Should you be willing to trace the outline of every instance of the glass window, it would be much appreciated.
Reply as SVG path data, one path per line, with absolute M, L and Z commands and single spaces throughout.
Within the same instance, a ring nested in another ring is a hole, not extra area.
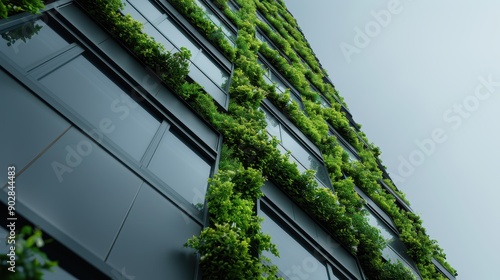
M 265 19 L 264 18 L 258 11 L 256 14 L 258 19 L 262 22 L 267 24 L 267 20 Z
M 216 26 L 220 27 L 222 31 L 225 35 L 228 40 L 234 45 L 234 41 L 236 40 L 236 36 L 225 23 L 222 22 L 205 4 L 198 0 L 194 0 L 200 8 L 204 11 L 207 16 Z
M 286 93 L 285 92 L 287 88 L 287 87 L 276 74 L 275 74 L 263 63 L 259 60 L 258 61 L 258 62 L 260 66 L 264 71 L 264 77 L 263 77 L 265 82 L 270 85 L 274 85 L 276 89 L 278 94 Z M 304 107 L 302 102 L 294 93 L 290 91 L 290 101 L 294 101 L 298 104 L 300 109 L 304 112 Z
M 41 20 L 36 20 L 23 23 L 23 24 L 1 33 L 3 40 L 0 44 L 0 51 L 2 52 L 14 62 L 22 68 L 25 68 L 39 62 L 43 59 L 70 44 L 58 34 L 49 26 Z
M 369 224 L 375 227 L 380 230 L 381 233 L 383 238 L 385 239 L 387 243 L 391 242 L 396 238 L 394 233 L 391 233 L 390 229 L 388 229 L 386 225 L 378 218 L 374 216 L 375 215 L 371 213 L 371 211 L 365 208 L 366 209 L 368 214 L 367 216 Z
M 279 122 L 276 118 L 269 113 L 268 113 L 264 110 L 263 110 L 265 113 L 267 125 L 267 130 L 271 135 L 276 137 L 277 139 L 281 141 L 280 123 Z
M 323 166 L 318 159 L 311 155 L 302 145 L 297 142 L 295 138 L 290 135 L 285 129 L 282 129 L 282 142 L 285 147 L 292 152 L 292 154 L 306 169 L 315 170 L 316 172 L 316 177 L 318 178 L 322 185 L 327 186 L 328 184 L 328 176 Z
M 271 236 L 272 240 L 271 241 L 276 245 L 281 257 L 277 257 L 267 252 L 263 254 L 270 259 L 272 263 L 276 265 L 285 279 L 305 279 L 326 280 L 330 279 L 328 275 L 326 265 L 320 261 L 309 251 L 276 222 L 265 213 L 263 211 L 260 215 L 264 218 L 262 225 L 262 230 Z
M 212 81 L 220 87 L 224 89 L 226 88 L 229 77 L 226 71 L 222 70 L 220 66 L 219 66 L 210 58 L 203 52 L 200 52 L 196 58 L 193 62 L 203 71 L 210 74 L 207 75 L 212 79 Z
M 341 140 L 338 140 L 339 145 L 340 145 L 349 156 L 349 159 L 352 161 L 357 161 L 358 159 L 356 155 L 348 148 L 347 147 Z
M 148 3 L 144 3 L 147 1 L 141 0 L 128 0 L 129 2 L 133 4 L 136 9 L 145 17 L 152 22 L 161 17 L 163 14 L 153 0 L 147 0 Z
M 167 18 L 158 25 L 159 30 L 165 34 L 167 38 L 171 40 L 174 45 L 178 48 L 185 47 L 191 51 L 191 61 L 208 77 L 217 85 L 225 90 L 229 77 L 228 73 L 225 71 L 205 53 L 197 43 L 192 40 L 182 31 L 179 28 L 170 18 Z
M 213 83 L 224 90 L 227 88 L 227 82 L 229 79 L 229 74 L 212 59 L 200 46 L 200 45 L 190 38 L 190 36 L 183 31 L 178 24 L 173 21 L 171 17 L 169 17 L 157 6 L 150 1 L 142 2 L 136 4 L 138 10 L 144 14 L 149 15 L 148 19 L 152 25 L 157 27 L 162 34 L 155 32 L 150 28 L 146 28 L 145 31 L 152 36 L 159 42 L 165 42 L 165 38 L 168 38 L 167 49 L 172 43 L 178 51 L 182 46 L 191 51 L 191 62 L 196 65 L 196 67 L 202 71 L 204 75 L 210 79 L 212 83 Z M 156 24 L 152 18 L 156 19 L 160 17 L 158 14 L 165 16 L 165 19 Z M 209 86 L 205 83 L 210 81 L 199 80 L 198 82 L 203 86 L 209 88 Z M 138 0 L 133 0 L 130 2 L 135 2 Z M 223 23 L 219 21 L 221 25 Z
M 327 108 L 331 108 L 331 107 L 330 103 L 326 100 L 326 98 L 320 95 L 320 102 L 322 107 Z
M 160 125 L 159 121 L 137 103 L 123 90 L 88 60 L 83 56 L 79 56 L 41 79 L 40 82 L 53 92 L 58 98 L 93 126 L 97 135 L 109 138 L 136 160 L 140 160 Z
M 192 55 L 191 59 L 194 59 L 200 49 L 196 43 L 192 40 L 182 31 L 179 28 L 175 23 L 173 23 L 171 18 L 167 18 L 158 25 L 158 29 L 165 34 L 168 39 L 179 49 L 181 47 L 185 47 L 190 50 Z
M 276 137 L 281 142 L 278 148 L 282 147 L 281 151 L 287 150 L 290 151 L 292 157 L 290 159 L 298 164 L 298 169 L 302 172 L 308 169 L 316 171 L 316 178 L 319 184 L 327 187 L 329 182 L 328 175 L 322 163 L 314 156 L 301 144 L 297 141 L 295 137 L 291 135 L 289 131 L 284 127 L 281 124 L 277 119 L 265 110 L 263 110 L 266 116 L 267 130 L 269 134 Z
M 260 32 L 256 32 L 256 38 L 262 42 L 268 43 L 268 41 Z
M 226 2 L 228 3 L 228 7 L 234 12 L 238 12 L 240 8 L 235 4 L 231 1 Z
M 370 225 L 378 229 L 385 240 L 388 246 L 383 249 L 382 253 L 385 258 L 394 262 L 400 261 L 411 270 L 418 279 L 420 279 L 420 277 L 416 271 L 416 269 L 409 264 L 412 263 L 410 258 L 406 253 L 406 248 L 402 242 L 396 234 L 380 219 L 374 215 L 371 211 L 365 207 L 367 214 L 367 218 Z
M 167 130 L 160 143 L 147 168 L 150 170 L 185 199 L 199 209 L 203 208 L 209 175 L 210 177 L 211 166 L 194 151 L 183 142 L 175 135 Z

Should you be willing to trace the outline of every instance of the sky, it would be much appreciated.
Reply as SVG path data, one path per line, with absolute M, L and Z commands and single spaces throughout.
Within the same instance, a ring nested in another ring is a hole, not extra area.
M 356 122 L 361 124 L 370 141 L 382 149 L 381 159 L 399 189 L 406 193 L 413 209 L 422 219 L 430 237 L 436 239 L 447 255 L 447 260 L 457 271 L 459 280 L 481 280 L 498 279 L 498 265 L 500 261 L 500 204 L 498 200 L 500 189 L 496 181 L 500 165 L 500 127 L 497 122 L 500 118 L 500 68 L 500 2 L 493 0 L 438 1 L 422 0 L 383 0 L 361 1 L 317 0 L 304 1 L 285 0 L 286 5 L 295 18 L 339 93 L 343 96 Z

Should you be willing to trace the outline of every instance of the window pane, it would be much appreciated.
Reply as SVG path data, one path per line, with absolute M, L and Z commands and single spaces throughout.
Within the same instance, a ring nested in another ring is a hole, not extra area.
M 320 262 L 296 240 L 265 213 L 260 214 L 264 219 L 262 226 L 262 230 L 270 235 L 272 239 L 271 241 L 276 245 L 281 257 L 279 258 L 267 252 L 264 253 L 265 256 L 271 259 L 272 263 L 276 265 L 280 270 L 280 272 L 290 279 L 304 279 L 329 280 L 325 264 Z
M 343 148 L 345 152 L 346 151 L 349 156 L 349 159 L 352 161 L 357 161 L 358 159 L 354 153 L 349 149 L 346 146 L 342 141 L 338 140 L 338 142 L 342 148 Z
M 283 142 L 284 147 L 288 149 L 298 161 L 308 169 L 316 171 L 316 177 L 321 181 L 323 185 L 328 186 L 328 177 L 321 162 L 304 148 L 301 144 L 284 129 L 281 129 Z
M 234 4 L 230 1 L 226 2 L 228 3 L 228 7 L 234 12 L 236 12 L 240 9 L 234 5 L 236 4 Z
M 263 42 L 267 43 L 267 39 L 259 32 L 256 32 L 256 38 L 262 42 Z
M 277 119 L 269 113 L 264 110 L 263 110 L 265 114 L 266 118 L 267 126 L 266 128 L 269 133 L 273 136 L 276 136 L 277 139 L 281 141 L 280 123 L 279 123 Z
M 210 77 L 213 82 L 225 90 L 229 76 L 226 72 L 219 67 L 215 62 L 204 54 L 204 52 L 200 52 L 193 62 L 209 77 Z
M 371 211 L 367 210 L 368 215 L 367 216 L 369 224 L 375 227 L 381 231 L 382 236 L 388 243 L 392 241 L 395 237 L 396 236 L 392 233 L 391 232 L 383 222 L 372 214 Z
M 136 159 L 140 160 L 161 123 L 137 103 L 95 66 L 88 61 L 85 57 L 79 56 L 40 80 L 42 84 L 48 88 L 67 105 L 75 111 L 95 128 L 95 134 L 102 135 L 110 139 Z
M 194 151 L 168 130 L 163 137 L 148 167 L 151 171 L 189 202 L 199 209 L 204 203 L 206 191 L 211 169 L 211 166 Z
M 326 100 L 323 96 L 320 96 L 320 102 L 322 107 L 327 108 L 331 108 L 331 106 Z
M 164 15 L 156 5 L 152 3 L 152 0 L 146 0 L 148 1 L 140 0 L 128 0 L 129 2 L 133 4 L 136 9 L 145 17 L 151 22 L 155 21 L 157 19 L 161 16 Z
M 70 44 L 60 36 L 50 27 L 41 20 L 35 20 L 37 21 L 28 22 L 7 31 L 1 33 L 3 40 L 0 44 L 0 51 L 2 52 L 18 65 L 23 68 L 25 68 L 55 52 Z
M 185 47 L 190 50 L 192 55 L 192 59 L 194 59 L 199 51 L 198 45 L 191 40 L 176 24 L 172 22 L 170 18 L 167 18 L 158 25 L 159 30 L 178 48 Z
M 279 92 L 277 93 L 281 93 L 285 92 L 286 88 L 287 88 L 284 84 L 276 75 L 271 72 L 270 75 L 271 80 L 275 83 L 276 83 L 276 88 Z

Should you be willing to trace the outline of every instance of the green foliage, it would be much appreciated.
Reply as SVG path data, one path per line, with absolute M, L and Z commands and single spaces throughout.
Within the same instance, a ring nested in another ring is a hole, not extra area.
M 119 0 L 94 0 L 79 0 L 83 7 L 114 36 L 124 43 L 138 58 L 144 64 L 151 69 L 168 85 L 174 90 L 177 91 L 184 82 L 188 72 L 189 59 L 191 54 L 186 48 L 182 48 L 179 52 L 173 53 L 166 51 L 163 46 L 155 41 L 153 37 L 142 32 L 143 27 L 141 23 L 135 20 L 129 15 L 124 16 L 119 12 L 123 7 L 123 3 Z
M 45 244 L 45 242 L 42 237 L 42 232 L 38 229 L 33 230 L 30 226 L 24 226 L 19 234 L 16 238 L 15 244 L 7 244 L 7 247 L 15 246 L 15 253 L 16 257 L 15 268 L 15 273 L 8 270 L 11 266 L 8 262 L 10 257 L 6 255 L 0 255 L 0 279 L 11 280 L 17 280 L 32 279 L 34 280 L 43 279 L 44 272 L 50 270 L 57 265 L 57 262 L 49 260 L 47 256 L 41 249 Z
M 267 251 L 278 254 L 269 237 L 261 232 L 260 221 L 255 212 L 255 201 L 262 196 L 260 189 L 267 176 L 309 214 L 326 228 L 329 233 L 357 256 L 366 275 L 371 279 L 413 279 L 410 273 L 403 265 L 383 261 L 381 250 L 386 246 L 379 232 L 368 224 L 362 210 L 363 203 L 353 187 L 358 186 L 393 219 L 408 250 L 409 255 L 415 260 L 424 279 L 440 279 L 431 262 L 433 256 L 452 272 L 456 272 L 444 261 L 444 254 L 437 244 L 427 235 L 418 216 L 398 208 L 393 197 L 378 184 L 382 177 L 377 159 L 381 151 L 370 143 L 358 127 L 352 127 L 341 108 L 345 105 L 335 89 L 323 80 L 325 75 L 303 35 L 297 30 L 296 23 L 281 2 L 252 0 L 235 0 L 241 8 L 236 14 L 228 8 L 225 0 L 217 0 L 216 4 L 239 29 L 235 48 L 231 47 L 218 28 L 207 18 L 193 0 L 169 0 L 177 9 L 229 58 L 235 63 L 229 92 L 231 96 L 228 112 L 220 112 L 214 101 L 198 84 L 186 82 L 188 51 L 183 50 L 177 54 L 168 53 L 150 37 L 142 33 L 141 24 L 118 12 L 122 5 L 120 1 L 80 0 L 89 12 L 139 57 L 150 68 L 223 135 L 224 143 L 218 174 L 211 180 L 207 198 L 211 226 L 204 229 L 200 235 L 189 240 L 186 245 L 197 250 L 199 254 L 203 277 L 209 279 L 248 279 L 275 278 L 276 267 L 268 265 L 260 252 Z M 279 141 L 268 137 L 264 115 L 258 108 L 266 96 L 321 150 L 334 190 L 318 187 L 311 170 L 301 174 L 294 164 L 276 148 Z M 300 92 L 304 102 L 305 114 L 289 97 L 289 92 L 278 94 L 273 86 L 264 83 L 262 70 L 257 62 L 258 51 Z M 348 156 L 338 144 L 335 137 L 329 135 L 327 122 L 357 150 L 362 160 L 350 163 Z M 255 39 L 256 25 L 285 53 L 289 60 Z M 323 108 L 318 103 L 318 93 L 311 90 L 311 84 L 332 103 L 332 108 Z M 256 9 L 261 11 L 278 32 L 256 19 Z M 393 190 L 400 194 L 390 181 L 386 182 Z
M 226 38 L 221 28 L 215 25 L 208 17 L 202 9 L 192 0 L 169 0 L 170 3 L 182 14 L 196 27 L 201 31 L 204 36 L 216 46 L 231 60 L 234 60 L 235 56 L 235 50 L 232 46 L 230 42 Z
M 269 251 L 277 256 L 279 255 L 269 236 L 261 232 L 260 224 L 262 219 L 256 216 L 254 209 L 256 200 L 262 196 L 260 189 L 264 182 L 264 178 L 258 171 L 251 168 L 244 168 L 236 159 L 225 156 L 221 162 L 221 169 L 210 181 L 210 185 L 207 197 L 211 226 L 204 229 L 199 236 L 191 238 L 185 246 L 196 249 L 200 255 L 200 263 L 203 279 L 276 279 L 277 267 L 268 264 L 268 259 L 262 256 L 262 251 Z M 224 154 L 231 153 L 228 149 L 224 148 Z
M 35 14 L 39 13 L 39 11 L 45 7 L 42 0 L 0 0 L 0 18 L 6 18 L 12 15 L 23 12 L 27 12 Z

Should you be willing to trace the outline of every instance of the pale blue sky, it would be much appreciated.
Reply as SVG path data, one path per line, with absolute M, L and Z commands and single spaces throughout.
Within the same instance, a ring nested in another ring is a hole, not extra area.
M 458 270 L 460 280 L 481 280 L 498 279 L 497 265 L 500 261 L 500 205 L 498 201 L 500 190 L 496 181 L 500 165 L 500 129 L 497 122 L 500 118 L 500 69 L 500 2 L 492 0 L 442 1 L 380 0 L 364 1 L 313 0 L 309 1 L 285 0 L 286 5 L 295 17 L 336 87 L 345 99 L 355 120 L 361 124 L 369 139 L 381 148 L 383 161 L 395 181 L 399 175 L 398 187 L 405 192 L 413 208 L 422 218 L 428 233 L 446 252 L 448 261 Z M 438 133 L 433 140 L 434 148 L 430 143 L 433 133 Z

